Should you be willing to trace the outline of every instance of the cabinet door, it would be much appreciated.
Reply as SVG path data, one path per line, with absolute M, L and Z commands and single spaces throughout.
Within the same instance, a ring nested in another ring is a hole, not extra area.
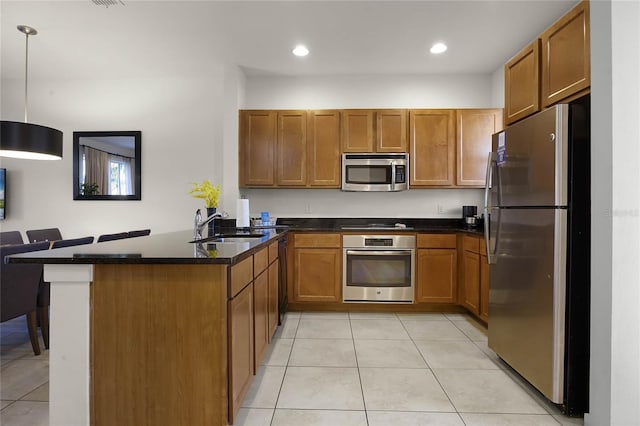
M 410 158 L 411 166 L 409 171 L 410 179 L 410 186 L 450 186 L 454 184 L 455 150 L 455 110 L 411 110 L 410 115 Z
M 457 159 L 456 168 L 457 172 L 456 185 L 461 186 L 484 186 L 485 180 L 487 160 L 492 148 L 492 135 L 502 129 L 502 110 L 498 109 L 470 109 L 456 111 L 457 121 Z
M 526 47 L 509 61 L 505 66 L 505 122 L 509 124 L 540 111 L 540 40 L 536 39 L 535 41 Z
M 275 182 L 275 175 L 276 119 L 276 113 L 272 111 L 255 111 L 247 110 L 240 113 L 240 125 L 241 131 L 239 175 L 241 186 L 273 186 Z
M 374 112 L 371 110 L 342 110 L 341 116 L 342 152 L 350 153 L 351 152 L 374 152 Z
M 268 279 L 269 275 L 266 270 L 254 279 L 254 355 L 254 368 L 253 372 L 255 375 L 268 346 L 269 338 L 269 318 L 268 314 L 269 304 L 269 284 Z
M 337 188 L 341 187 L 340 136 L 340 115 L 338 111 L 326 110 L 321 111 L 310 111 L 307 118 L 308 125 L 306 151 L 308 162 L 308 186 L 318 187 Z
M 590 39 L 589 16 L 589 1 L 582 1 L 542 34 L 542 86 L 541 95 L 545 107 L 552 105 L 570 96 L 590 87 Z
M 276 184 L 279 186 L 302 186 L 306 185 L 306 111 L 278 111 L 277 116 L 277 175 Z
M 376 111 L 376 152 L 389 152 L 402 153 L 407 152 L 407 111 L 402 109 L 396 110 L 382 110 Z
M 253 336 L 253 284 L 249 284 L 234 298 L 228 302 L 229 333 L 228 358 L 230 372 L 229 377 L 229 421 L 232 423 L 249 388 L 253 374 L 254 363 Z
M 295 255 L 294 280 L 294 301 L 299 302 L 342 302 L 341 289 L 341 249 L 309 248 L 295 248 Z
M 490 284 L 489 270 L 490 270 L 486 255 L 481 255 L 480 258 L 480 310 L 479 314 L 480 318 L 487 322 L 489 318 L 489 282 Z
M 457 251 L 454 249 L 419 249 L 417 252 L 417 272 L 416 276 L 417 284 L 417 293 L 416 300 L 419 304 L 421 302 L 442 303 L 456 303 L 456 277 L 457 269 L 456 265 Z
M 477 315 L 479 313 L 480 291 L 479 287 L 480 285 L 480 254 L 465 251 L 463 255 L 464 298 L 463 305 L 473 313 Z
M 279 273 L 279 263 L 277 259 L 268 267 L 268 285 L 269 289 L 268 300 L 268 316 L 269 342 L 270 342 L 277 328 L 279 315 L 278 309 Z

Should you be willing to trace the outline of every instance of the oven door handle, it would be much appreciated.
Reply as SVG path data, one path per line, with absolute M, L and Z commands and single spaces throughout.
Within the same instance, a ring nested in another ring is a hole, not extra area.
M 349 249 L 351 250 L 346 250 L 346 255 L 368 255 L 375 256 L 379 255 L 394 256 L 404 256 L 412 254 L 413 250 L 371 250 L 365 250 L 367 249 L 359 250 L 353 250 Z

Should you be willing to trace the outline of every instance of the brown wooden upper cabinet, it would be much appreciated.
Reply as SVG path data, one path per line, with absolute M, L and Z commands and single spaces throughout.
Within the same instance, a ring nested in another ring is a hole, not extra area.
M 485 180 L 487 159 L 492 147 L 492 134 L 503 129 L 502 116 L 504 112 L 500 109 L 470 109 L 456 111 L 456 154 L 456 186 L 484 186 Z
M 339 188 L 341 183 L 340 156 L 340 115 L 338 111 L 326 110 L 315 111 L 295 110 L 242 110 L 240 114 L 239 170 L 241 187 L 308 187 Z
M 455 110 L 441 110 L 430 109 L 426 110 L 409 110 L 410 147 L 410 187 L 450 186 L 454 184 L 455 174 L 454 170 L 455 164 Z
M 407 111 L 403 109 L 395 109 L 391 110 L 380 110 L 376 111 L 376 122 L 377 126 L 376 139 L 376 152 L 389 152 L 396 153 L 407 152 Z
M 239 151 L 240 165 L 239 169 L 240 173 L 239 180 L 241 186 L 273 186 L 275 182 L 275 157 L 277 112 L 268 110 L 246 110 L 240 112 L 240 138 Z
M 277 150 L 276 154 L 277 164 L 277 175 L 276 184 L 279 186 L 302 186 L 306 185 L 306 144 L 307 140 L 306 111 L 277 111 Z
M 374 152 L 375 147 L 374 142 L 375 133 L 374 124 L 374 110 L 341 110 L 341 117 L 342 152 L 365 152 Z
M 407 152 L 407 110 L 401 109 L 372 110 L 341 110 L 342 121 L 341 125 L 342 145 L 342 152 L 349 153 L 394 152 L 392 153 Z
M 307 122 L 307 186 L 315 187 L 334 188 L 339 188 L 341 184 L 340 139 L 340 112 L 335 110 L 308 111 Z
M 590 38 L 589 1 L 582 1 L 541 35 L 542 47 L 542 100 L 545 107 L 552 105 L 589 87 L 590 87 Z
M 540 40 L 538 38 L 510 60 L 505 66 L 505 109 L 504 113 L 506 123 L 509 124 L 540 111 Z
M 509 125 L 542 109 L 563 101 L 585 94 L 590 87 L 590 24 L 589 1 L 582 1 L 541 34 L 539 38 L 516 55 L 505 66 L 505 123 Z

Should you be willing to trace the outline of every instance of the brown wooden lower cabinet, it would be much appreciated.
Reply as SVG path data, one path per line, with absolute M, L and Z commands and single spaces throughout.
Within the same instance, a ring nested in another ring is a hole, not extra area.
M 460 272 L 462 279 L 462 287 L 460 303 L 472 313 L 483 321 L 488 322 L 489 318 L 489 289 L 490 285 L 489 266 L 487 259 L 484 239 L 473 235 L 464 235 L 462 238 L 462 252 L 460 257 L 462 264 Z
M 253 373 L 255 374 L 262 360 L 268 346 L 269 340 L 269 277 L 267 269 L 255 278 L 253 286 L 254 310 L 254 366 Z
M 294 301 L 299 302 L 341 302 L 341 249 L 331 249 L 301 248 L 295 250 L 296 264 L 294 275 Z
M 300 233 L 294 235 L 293 242 L 294 262 L 291 301 L 296 302 L 342 302 L 342 260 L 341 237 L 339 233 Z
M 464 297 L 462 304 L 473 313 L 477 316 L 479 313 L 480 299 L 480 255 L 466 250 L 463 254 L 463 273 Z
M 456 303 L 457 297 L 457 246 L 455 234 L 417 234 L 416 282 L 416 303 Z
M 253 298 L 254 286 L 252 282 L 228 302 L 228 308 L 229 352 L 228 356 L 229 368 L 229 420 L 232 424 L 249 387 L 253 376 L 254 366 L 254 337 Z
M 278 304 L 279 296 L 278 298 L 279 284 L 279 266 L 277 258 L 268 266 L 268 332 L 269 341 L 270 343 L 278 325 Z

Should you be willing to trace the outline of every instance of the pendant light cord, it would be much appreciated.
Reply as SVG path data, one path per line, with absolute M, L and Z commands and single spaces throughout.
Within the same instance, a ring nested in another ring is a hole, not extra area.
M 28 121 L 28 65 L 28 56 L 29 36 L 29 32 L 25 33 L 26 37 L 25 60 L 25 85 L 24 94 L 25 98 L 24 107 L 24 122 L 27 123 Z

